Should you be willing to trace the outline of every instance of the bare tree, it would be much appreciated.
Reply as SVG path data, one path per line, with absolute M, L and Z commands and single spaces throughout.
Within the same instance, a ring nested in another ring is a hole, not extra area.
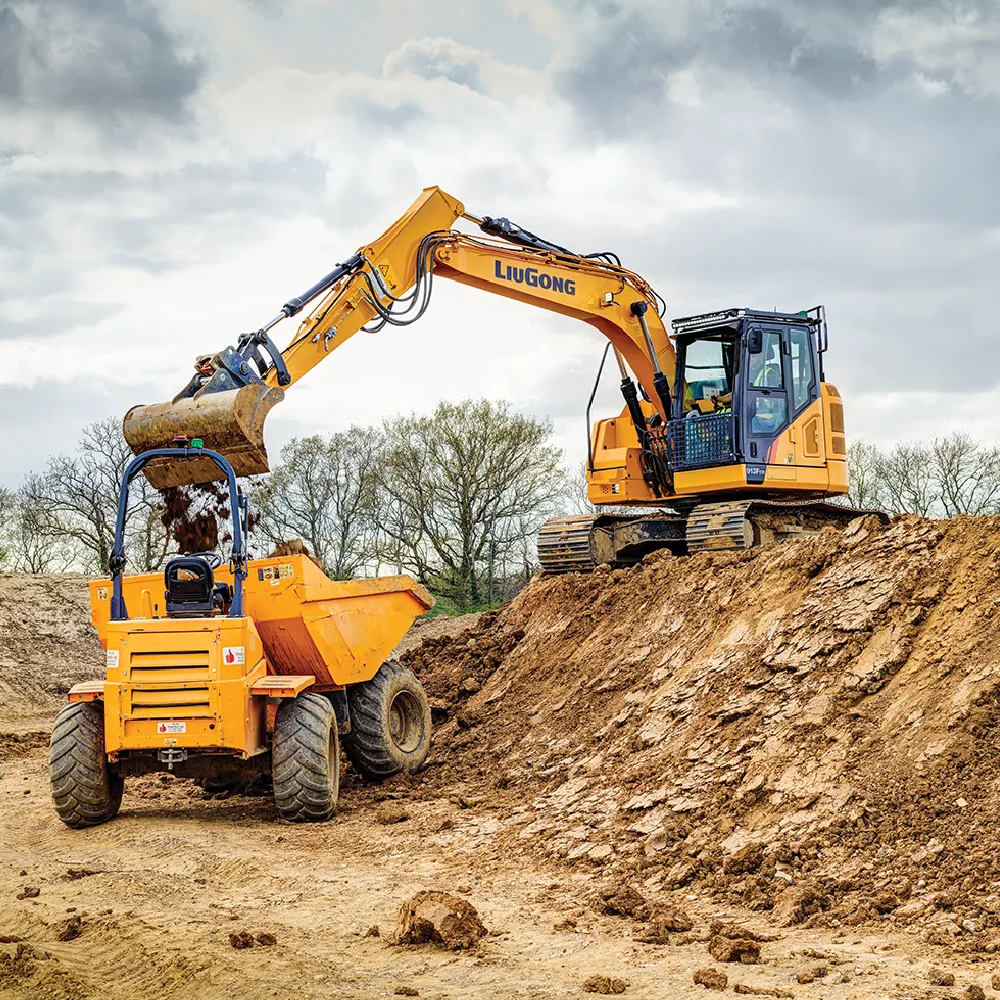
M 0 567 L 9 565 L 10 553 L 10 535 L 16 514 L 15 505 L 15 494 L 10 490 L 0 486 Z
M 878 448 L 861 439 L 854 439 L 848 449 L 849 491 L 843 501 L 851 506 L 858 508 L 881 508 L 884 503 L 884 491 L 880 476 L 880 463 L 883 457 Z
M 1000 512 L 1000 449 L 985 447 L 966 434 L 956 433 L 929 442 L 901 443 L 884 450 L 861 440 L 852 441 L 848 454 L 850 490 L 845 500 L 853 506 L 885 508 L 896 513 L 911 513 L 933 517 L 951 517 L 960 514 L 987 514 Z
M 72 540 L 65 535 L 60 524 L 44 504 L 38 502 L 25 485 L 17 491 L 9 495 L 11 499 L 8 516 L 3 526 L 2 542 L 7 554 L 7 563 L 14 572 L 36 574 L 68 571 L 78 560 L 77 548 Z
M 378 469 L 380 496 L 380 557 L 387 563 L 409 569 L 444 593 L 460 611 L 481 604 L 490 596 L 490 568 L 509 563 L 564 498 L 567 488 L 560 450 L 551 445 L 551 424 L 512 412 L 508 403 L 484 400 L 440 404 L 431 416 L 408 416 L 386 422 Z
M 109 418 L 86 426 L 75 456 L 60 455 L 50 459 L 42 474 L 29 474 L 24 483 L 24 494 L 32 509 L 44 511 L 46 520 L 39 522 L 44 529 L 77 542 L 82 564 L 103 574 L 109 571 L 108 563 L 113 542 L 120 483 L 125 468 L 132 455 L 123 437 L 119 419 Z M 160 496 L 143 481 L 133 483 L 131 501 L 133 513 L 141 513 L 142 527 L 134 528 L 128 539 L 130 556 L 145 571 L 157 567 L 166 548 L 155 526 Z
M 881 453 L 877 465 L 877 475 L 884 504 L 888 509 L 896 513 L 908 512 L 926 516 L 934 516 L 936 500 L 932 449 L 925 444 L 899 443 L 888 451 Z
M 348 579 L 359 573 L 372 558 L 373 545 L 378 432 L 368 428 L 352 427 L 347 432 L 335 433 L 325 439 L 318 436 L 294 439 L 282 449 L 279 463 L 269 477 L 255 488 L 254 504 L 258 530 L 275 543 L 302 537 L 333 579 Z
M 930 447 L 935 491 L 941 511 L 947 517 L 963 514 L 980 514 L 995 513 L 1000 507 L 1000 452 L 997 448 L 985 449 L 965 433 L 955 433 L 947 437 L 934 440 Z

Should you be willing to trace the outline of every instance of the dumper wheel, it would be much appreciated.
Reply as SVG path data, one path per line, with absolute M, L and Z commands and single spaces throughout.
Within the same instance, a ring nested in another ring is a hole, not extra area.
M 97 700 L 89 702 L 76 702 L 65 705 L 56 718 L 51 736 L 49 762 L 51 792 L 56 812 L 62 822 L 73 828 L 95 826 L 111 819 L 119 812 L 125 779 L 108 766 L 105 750 L 103 701 Z
M 431 728 L 430 706 L 422 686 L 411 670 L 394 661 L 386 661 L 370 681 L 351 685 L 347 690 L 351 724 L 351 731 L 344 739 L 346 753 L 351 761 L 364 776 L 377 781 L 404 771 L 415 773 L 425 761 L 430 748 Z
M 272 748 L 272 776 L 274 800 L 281 818 L 293 822 L 322 822 L 331 818 L 336 808 L 339 786 L 339 745 L 335 714 L 332 704 L 325 696 L 312 692 L 304 692 L 293 699 L 283 700 L 277 709 Z

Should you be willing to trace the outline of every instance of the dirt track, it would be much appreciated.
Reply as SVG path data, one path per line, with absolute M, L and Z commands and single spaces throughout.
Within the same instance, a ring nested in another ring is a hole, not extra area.
M 984 609 L 1000 543 L 997 523 L 980 521 L 945 531 L 927 522 L 794 543 L 766 555 L 661 563 L 608 578 L 542 581 L 498 615 L 423 627 L 427 645 L 409 654 L 433 695 L 438 736 L 426 773 L 377 788 L 347 777 L 336 821 L 318 828 L 279 824 L 268 797 L 207 798 L 191 784 L 160 776 L 128 781 L 120 818 L 92 831 L 69 831 L 56 821 L 48 796 L 45 745 L 62 684 L 99 668 L 100 652 L 79 619 L 81 582 L 0 580 L 0 845 L 0 995 L 25 998 L 256 997 L 374 997 L 414 988 L 423 997 L 582 997 L 585 981 L 600 974 L 628 982 L 626 998 L 713 996 L 691 981 L 696 969 L 715 968 L 735 983 L 801 998 L 961 997 L 971 984 L 990 990 L 1000 964 L 991 841 L 978 853 L 962 846 L 971 831 L 996 829 L 995 772 L 976 747 L 993 752 L 992 604 Z M 491 933 L 472 953 L 394 946 L 390 940 L 399 903 L 427 887 L 451 891 L 474 903 Z M 695 925 L 645 945 L 645 924 L 599 912 L 598 890 L 628 885 L 656 904 L 679 905 Z M 765 936 L 758 966 L 716 962 L 707 951 L 711 922 L 736 920 Z M 898 758 L 917 761 L 920 745 L 931 746 L 909 813 L 885 787 L 909 779 Z M 59 628 L 35 624 L 39 593 L 65 603 Z M 229 934 L 274 934 L 276 945 L 235 950 Z M 813 903 L 788 920 L 787 893 L 809 886 Z M 24 670 L 29 708 L 7 700 Z M 385 826 L 387 800 L 403 808 L 409 818 Z M 932 966 L 956 976 L 953 986 L 930 982 Z M 853 735 L 844 743 L 827 735 L 846 726 Z M 683 615 L 699 627 L 669 631 Z M 811 983 L 797 977 L 826 966 Z M 683 787 L 696 766 L 697 789 Z
M 406 985 L 426 997 L 582 997 L 581 984 L 597 973 L 628 981 L 628 997 L 691 997 L 693 971 L 714 965 L 703 940 L 660 946 L 633 943 L 628 920 L 598 915 L 589 905 L 601 879 L 599 869 L 567 872 L 554 865 L 508 866 L 494 839 L 498 821 L 488 807 L 463 808 L 446 798 L 402 799 L 412 818 L 387 827 L 374 822 L 378 793 L 348 787 L 337 821 L 321 828 L 278 824 L 268 798 L 205 799 L 185 782 L 153 778 L 129 783 L 120 819 L 104 827 L 78 833 L 62 828 L 51 812 L 43 751 L 39 747 L 2 763 L 0 841 L 7 846 L 0 881 L 0 934 L 26 941 L 40 957 L 0 966 L 0 995 L 29 998 L 122 997 L 387 997 Z M 915 937 L 852 930 L 848 933 L 794 930 L 763 946 L 765 965 L 727 967 L 730 983 L 786 988 L 799 997 L 949 996 L 926 983 L 927 945 Z M 475 953 L 451 954 L 429 946 L 400 948 L 387 943 L 399 901 L 428 886 L 458 891 L 474 903 L 492 933 Z M 935 948 L 933 960 L 957 973 L 960 986 L 971 981 L 988 987 L 993 962 L 975 965 Z M 756 916 L 679 896 L 695 921 L 695 937 L 702 937 L 710 919 L 728 914 L 765 928 Z M 802 954 L 809 949 L 834 958 L 833 972 L 852 976 L 848 984 L 796 984 L 796 973 L 831 961 Z M 230 932 L 273 933 L 277 946 L 233 950 Z M 17 900 L 25 886 L 41 890 L 37 898 Z M 377 924 L 381 937 L 363 936 Z M 577 926 L 556 930 L 567 919 Z

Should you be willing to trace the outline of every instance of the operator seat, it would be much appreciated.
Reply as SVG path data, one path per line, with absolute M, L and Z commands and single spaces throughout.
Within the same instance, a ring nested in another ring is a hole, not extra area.
M 201 556 L 182 555 L 171 558 L 167 563 L 164 571 L 166 612 L 169 617 L 199 617 L 212 614 L 222 603 L 214 579 L 212 570 L 207 560 Z

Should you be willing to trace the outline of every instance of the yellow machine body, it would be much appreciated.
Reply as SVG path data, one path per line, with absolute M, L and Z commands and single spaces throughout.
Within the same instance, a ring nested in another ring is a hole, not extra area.
M 277 698 L 293 697 L 307 688 L 325 692 L 372 679 L 417 617 L 434 605 L 431 595 L 407 575 L 343 582 L 331 581 L 308 557 L 292 556 L 250 561 L 245 586 L 246 616 L 165 617 L 163 574 L 124 577 L 123 592 L 130 619 L 110 622 L 111 580 L 90 583 L 91 617 L 107 656 L 106 679 L 76 686 L 70 694 L 70 701 L 105 700 L 105 746 L 112 759 L 123 750 L 176 748 L 217 751 L 248 757 L 265 750 L 270 724 L 267 708 Z M 232 583 L 231 573 L 221 567 L 215 574 L 216 581 Z
M 748 482 L 747 465 L 741 462 L 674 473 L 672 497 L 716 497 L 720 495 L 771 496 L 784 495 L 786 499 L 825 497 L 846 494 L 849 487 L 846 442 L 842 404 L 837 389 L 828 383 L 821 383 L 821 396 L 792 422 L 772 445 L 766 457 L 766 474 L 761 482 Z M 643 475 L 640 443 L 626 408 L 617 417 L 596 421 L 592 430 L 591 449 L 594 467 L 587 471 L 588 500 L 595 505 L 620 504 L 658 506 L 665 501 L 653 493 Z M 654 412 L 652 405 L 644 402 L 640 404 L 647 417 Z

